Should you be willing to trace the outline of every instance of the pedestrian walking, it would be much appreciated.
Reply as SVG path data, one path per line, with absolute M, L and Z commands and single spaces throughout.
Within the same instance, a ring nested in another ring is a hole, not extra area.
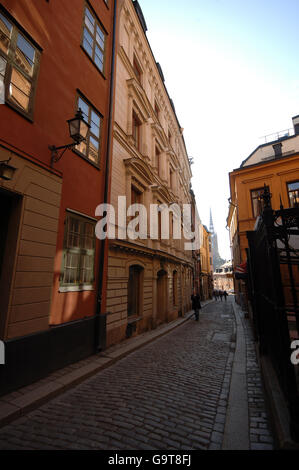
M 199 321 L 199 309 L 201 309 L 200 297 L 199 294 L 196 294 L 191 296 L 192 304 L 192 308 L 194 311 L 196 321 Z
M 213 292 L 213 296 L 216 302 L 217 298 L 217 292 L 215 289 Z
M 223 295 L 225 299 L 226 302 L 227 300 L 227 298 L 228 294 L 226 290 L 223 292 Z
M 219 293 L 220 299 L 222 302 L 223 293 L 220 289 Z

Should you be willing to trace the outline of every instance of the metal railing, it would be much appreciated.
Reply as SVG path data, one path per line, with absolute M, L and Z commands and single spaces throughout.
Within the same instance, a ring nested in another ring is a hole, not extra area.
M 299 339 L 299 250 L 297 246 L 299 238 L 299 208 L 272 210 L 269 198 L 265 205 L 260 221 L 256 229 L 247 233 L 249 247 L 247 252 L 249 277 L 248 281 L 249 295 L 252 306 L 255 331 L 261 355 L 267 356 L 270 360 L 283 393 L 290 412 L 290 430 L 294 440 L 299 441 L 299 365 L 294 365 L 291 361 L 291 345 L 293 340 Z
M 281 139 L 285 137 L 289 137 L 295 135 L 294 130 L 293 128 L 288 128 L 290 129 L 287 129 L 270 134 L 260 137 L 260 139 L 263 139 L 265 144 L 266 143 L 273 142 Z

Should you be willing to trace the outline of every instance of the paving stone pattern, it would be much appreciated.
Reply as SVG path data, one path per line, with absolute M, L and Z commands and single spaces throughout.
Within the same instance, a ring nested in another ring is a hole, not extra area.
M 242 313 L 241 315 L 246 344 L 246 350 L 247 356 L 246 360 L 247 376 L 248 398 L 249 420 L 250 442 L 250 450 L 274 450 L 274 445 L 273 438 L 267 411 L 265 406 L 264 391 L 260 369 L 257 360 L 253 331 L 249 319 L 245 319 Z
M 175 449 L 179 450 L 208 449 L 220 449 L 222 445 L 233 358 L 234 316 L 229 302 L 212 302 L 200 312 L 199 323 L 192 319 L 173 331 L 133 353 L 27 415 L 0 429 L 0 449 L 59 449 L 160 450 Z M 254 395 L 251 414 L 252 447 L 265 442 L 267 437 L 263 413 L 259 396 Z M 254 387 L 259 381 L 259 375 L 249 361 L 250 386 Z

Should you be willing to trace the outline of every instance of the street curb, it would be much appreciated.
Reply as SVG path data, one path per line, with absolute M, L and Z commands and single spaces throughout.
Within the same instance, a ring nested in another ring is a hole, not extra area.
M 236 347 L 233 361 L 228 403 L 227 410 L 222 450 L 250 450 L 249 427 L 248 400 L 247 385 L 246 358 L 246 347 L 244 331 L 242 320 L 237 311 L 233 301 L 232 308 L 235 319 L 235 326 L 234 330 Z
M 94 361 L 77 369 L 75 369 L 61 377 L 55 378 L 48 383 L 37 386 L 35 390 L 23 394 L 23 395 L 13 399 L 9 399 L 9 394 L 0 397 L 0 428 L 23 416 L 49 401 L 96 374 L 98 372 L 114 364 L 131 353 L 135 351 L 172 331 L 191 319 L 194 313 L 189 310 L 184 317 L 180 317 L 172 322 L 161 326 L 159 330 L 152 330 L 129 340 L 128 343 L 114 346 L 94 356 Z M 202 305 L 202 309 L 214 301 L 211 300 Z

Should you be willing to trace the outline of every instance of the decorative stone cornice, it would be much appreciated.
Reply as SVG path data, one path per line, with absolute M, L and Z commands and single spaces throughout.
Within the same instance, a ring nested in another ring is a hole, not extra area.
M 132 255 L 148 257 L 152 259 L 156 259 L 161 260 L 165 262 L 168 262 L 182 265 L 186 268 L 193 268 L 192 260 L 187 260 L 165 252 L 161 252 L 157 250 L 149 248 L 145 248 L 144 246 L 140 246 L 132 242 L 121 240 L 109 240 L 109 249 L 113 249 L 125 252 Z
M 155 183 L 155 178 L 149 165 L 142 160 L 142 159 L 135 157 L 123 160 L 125 166 L 127 171 L 130 170 L 131 174 L 136 174 L 143 182 L 144 180 L 145 185 L 149 186 Z
M 134 78 L 130 78 L 132 79 L 127 80 L 128 91 L 129 96 L 131 96 L 135 102 L 139 109 L 142 114 L 142 121 L 144 122 L 148 120 L 148 119 L 151 115 L 151 111 L 147 97 L 143 89 L 136 79 Z

